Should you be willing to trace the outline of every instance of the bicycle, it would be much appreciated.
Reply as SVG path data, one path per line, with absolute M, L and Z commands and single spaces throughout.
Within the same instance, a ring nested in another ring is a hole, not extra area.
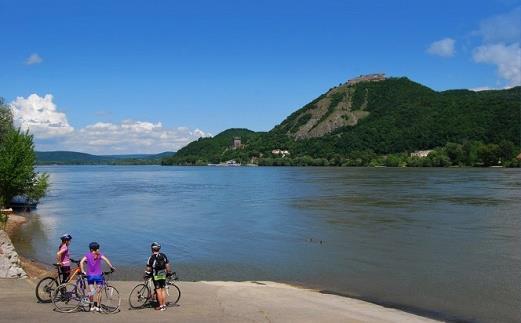
M 155 293 L 155 288 L 151 277 L 144 278 L 144 282 L 137 285 L 133 288 L 129 296 L 129 304 L 131 308 L 135 309 L 139 309 L 147 307 L 151 307 L 152 302 L 156 300 Z M 173 306 L 177 304 L 181 296 L 181 292 L 179 288 L 175 282 L 179 280 L 175 272 L 173 272 L 172 275 L 168 276 L 166 282 L 166 291 L 169 298 L 175 299 L 176 300 L 167 302 L 167 306 Z M 154 293 L 150 292 L 154 289 Z
M 87 287 L 86 277 L 83 275 L 79 275 L 75 283 L 69 282 L 59 285 L 54 292 L 52 299 L 53 304 L 58 312 L 67 313 L 75 312 L 81 310 L 85 311 L 91 304 Z M 113 286 L 108 283 L 107 276 L 113 272 L 109 271 L 110 272 L 103 272 L 104 279 L 102 284 L 96 287 L 96 293 L 100 295 L 99 307 L 101 311 L 105 313 L 114 313 L 119 309 L 121 302 L 119 291 Z
M 58 286 L 69 281 L 75 277 L 80 271 L 79 266 L 79 261 L 71 259 L 71 263 L 75 263 L 78 267 L 73 271 L 72 271 L 67 281 L 62 281 L 62 274 L 61 269 L 62 267 L 58 264 L 53 264 L 54 267 L 56 267 L 57 273 L 55 276 L 48 276 L 41 279 L 38 283 L 35 289 L 36 299 L 41 303 L 51 303 L 52 299 L 51 298 L 53 293 Z

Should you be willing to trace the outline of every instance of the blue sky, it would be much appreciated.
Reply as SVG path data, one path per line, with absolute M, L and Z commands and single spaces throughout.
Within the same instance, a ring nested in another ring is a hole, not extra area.
M 176 149 L 202 135 L 214 134 L 231 127 L 245 127 L 254 130 L 269 130 L 292 112 L 335 85 L 359 74 L 381 72 L 394 76 L 405 76 L 437 90 L 456 88 L 502 88 L 519 84 L 521 1 L 325 1 L 153 1 L 0 1 L 1 41 L 0 58 L 0 95 L 12 104 L 17 122 L 34 132 L 38 150 L 67 149 L 97 153 L 157 152 Z

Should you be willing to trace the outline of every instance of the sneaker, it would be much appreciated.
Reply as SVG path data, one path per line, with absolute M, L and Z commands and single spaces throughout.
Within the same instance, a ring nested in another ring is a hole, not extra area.
M 160 311 L 165 311 L 166 310 L 166 306 L 165 305 L 161 305 L 163 306 L 160 306 Z
M 90 307 L 90 312 L 95 312 L 97 307 L 93 306 Z

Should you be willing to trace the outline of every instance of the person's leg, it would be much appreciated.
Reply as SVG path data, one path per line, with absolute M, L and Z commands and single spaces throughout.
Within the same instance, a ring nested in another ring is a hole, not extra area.
M 165 304 L 165 289 L 163 288 L 159 288 L 157 291 L 158 295 L 158 299 L 160 307 L 163 307 Z
M 96 305 L 95 304 L 94 300 L 95 290 L 95 286 L 94 282 L 89 281 L 88 284 L 89 291 L 88 295 L 90 304 L 90 309 L 91 311 L 95 310 Z
M 159 288 L 160 286 L 159 293 L 157 294 L 161 295 L 159 297 L 160 307 L 164 309 L 166 306 L 166 293 L 165 289 L 166 285 L 166 281 L 165 279 L 161 279 L 159 282 Z
M 62 283 L 63 283 L 67 282 L 70 275 L 70 268 L 68 265 L 67 267 L 63 267 L 61 268 L 62 272 Z
M 97 309 L 99 312 L 101 305 L 101 293 L 102 283 L 99 283 L 99 281 L 96 285 L 96 295 Z

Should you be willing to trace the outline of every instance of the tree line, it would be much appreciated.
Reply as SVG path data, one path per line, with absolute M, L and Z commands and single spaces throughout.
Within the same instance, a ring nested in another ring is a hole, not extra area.
M 0 97 L 0 208 L 3 209 L 9 206 L 13 197 L 21 195 L 31 201 L 36 202 L 46 194 L 49 184 L 49 176 L 45 173 L 38 173 L 35 169 L 36 161 L 36 157 L 34 149 L 33 136 L 27 131 L 22 131 L 19 127 L 15 127 L 11 110 L 5 103 L 4 99 Z M 0 222 L 4 223 L 7 219 L 5 215 L 0 215 Z

